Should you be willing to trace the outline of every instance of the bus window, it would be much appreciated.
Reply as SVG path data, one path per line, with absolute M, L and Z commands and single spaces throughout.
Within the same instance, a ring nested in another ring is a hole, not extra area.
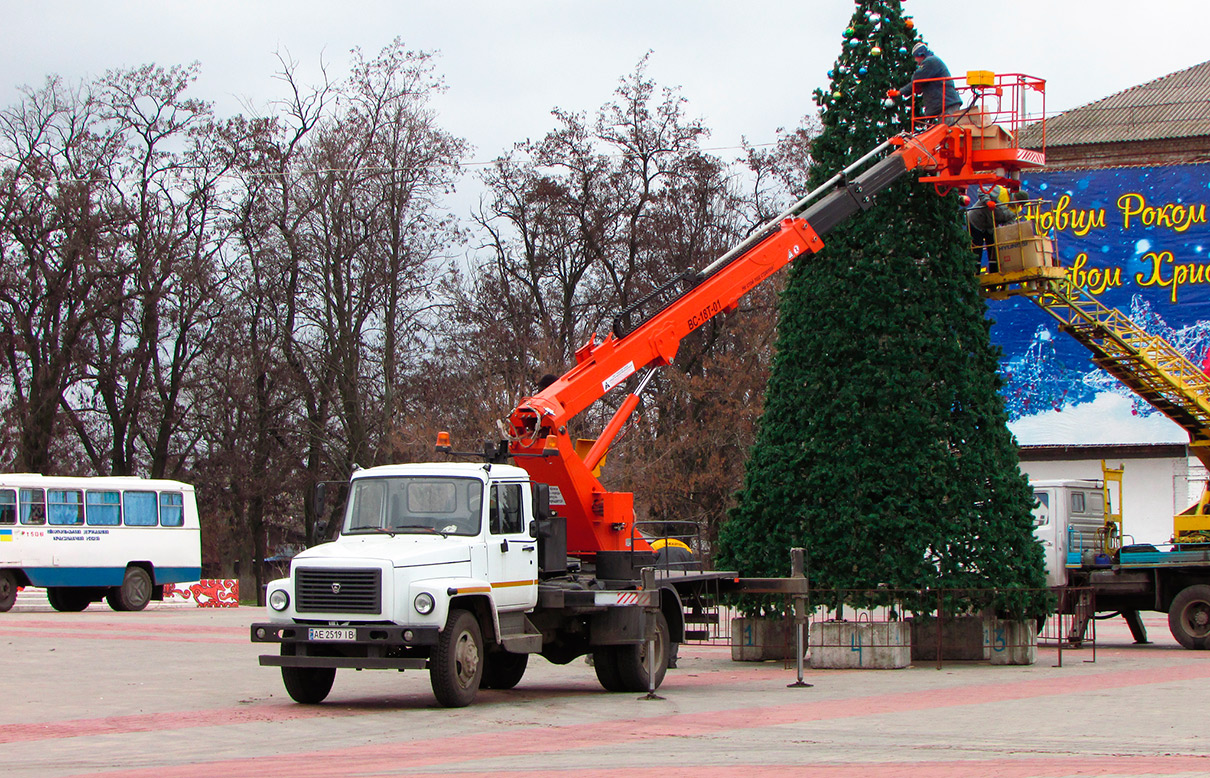
M 22 524 L 37 525 L 42 525 L 46 524 L 45 495 L 42 489 L 22 488 L 20 492 L 20 512 Z
M 0 525 L 16 523 L 16 489 L 0 489 Z
M 183 526 L 183 495 L 178 492 L 162 492 L 159 499 L 160 513 L 160 522 L 162 526 L 171 527 L 178 527 Z
M 76 490 L 47 489 L 48 523 L 52 525 L 79 525 L 84 523 L 82 493 Z
M 157 496 L 155 492 L 128 491 L 123 493 L 123 509 L 124 521 L 127 526 L 158 526 L 157 505 Z
M 89 491 L 86 495 L 86 515 L 88 524 L 96 526 L 116 526 L 121 524 L 121 493 L 117 491 Z

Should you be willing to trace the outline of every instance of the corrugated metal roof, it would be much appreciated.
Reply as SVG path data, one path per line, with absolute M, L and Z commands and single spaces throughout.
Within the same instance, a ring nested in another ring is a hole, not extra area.
M 1203 136 L 1210 136 L 1210 60 L 1189 68 L 1122 91 L 1087 105 L 1067 111 L 1046 120 L 1046 146 L 1059 146 L 1157 140 Z M 1027 145 L 1036 140 L 1038 125 L 1032 125 L 1023 129 L 1022 144 Z

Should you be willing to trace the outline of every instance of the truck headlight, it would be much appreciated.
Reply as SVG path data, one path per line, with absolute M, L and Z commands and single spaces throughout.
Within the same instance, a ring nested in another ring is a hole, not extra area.
M 276 589 L 269 594 L 268 603 L 271 608 L 276 611 L 284 611 L 289 605 L 290 601 L 290 597 L 287 591 L 283 589 Z
M 435 603 L 432 595 L 426 592 L 422 592 L 415 597 L 414 604 L 415 610 L 422 615 L 427 615 L 433 611 Z

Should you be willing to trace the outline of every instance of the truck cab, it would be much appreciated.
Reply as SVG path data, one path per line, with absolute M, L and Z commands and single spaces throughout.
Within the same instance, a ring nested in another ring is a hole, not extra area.
M 273 622 L 381 621 L 422 629 L 444 626 L 452 597 L 445 595 L 452 590 L 481 599 L 491 613 L 528 610 L 537 603 L 537 541 L 529 532 L 534 519 L 529 479 L 525 471 L 513 466 L 452 463 L 388 465 L 354 473 L 338 539 L 301 552 L 292 562 L 290 578 L 270 582 L 267 593 Z
M 1090 480 L 1045 480 L 1031 482 L 1035 496 L 1034 519 L 1034 535 L 1043 546 L 1048 588 L 1067 584 L 1067 567 L 1072 564 L 1077 567 L 1084 563 L 1093 564 L 1102 549 L 1102 540 L 1106 517 L 1105 492 L 1101 482 Z

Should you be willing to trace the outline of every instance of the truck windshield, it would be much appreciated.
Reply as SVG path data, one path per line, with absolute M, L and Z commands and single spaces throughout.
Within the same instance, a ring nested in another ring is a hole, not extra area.
M 352 485 L 343 530 L 344 534 L 387 533 L 436 533 L 474 536 L 480 532 L 483 484 L 475 478 L 402 476 L 356 479 Z

